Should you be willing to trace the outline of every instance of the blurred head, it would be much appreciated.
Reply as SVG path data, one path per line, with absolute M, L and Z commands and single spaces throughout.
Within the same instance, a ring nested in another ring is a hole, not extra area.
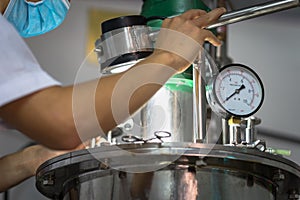
M 66 16 L 70 6 L 70 0 L 10 0 L 1 0 L 2 4 L 7 4 L 3 16 L 7 18 L 7 20 L 13 24 L 22 37 L 30 37 L 40 35 L 50 31 L 58 27 L 62 23 Z

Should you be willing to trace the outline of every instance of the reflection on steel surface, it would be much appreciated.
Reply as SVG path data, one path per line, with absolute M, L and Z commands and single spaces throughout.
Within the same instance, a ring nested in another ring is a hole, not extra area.
M 150 200 L 170 199 L 175 200 L 191 199 L 204 200 L 215 199 L 230 200 L 234 199 L 253 200 L 267 200 L 284 199 L 299 194 L 300 188 L 300 167 L 291 161 L 284 158 L 254 149 L 249 148 L 227 147 L 220 145 L 211 146 L 202 144 L 167 143 L 161 144 L 149 143 L 145 144 L 135 144 L 103 147 L 93 149 L 92 153 L 82 150 L 63 155 L 46 162 L 38 169 L 36 186 L 41 193 L 52 199 L 77 200 L 103 199 L 116 200 L 124 199 L 129 200 L 145 199 Z M 154 171 L 139 173 L 130 172 L 137 168 L 145 168 L 171 160 L 170 157 L 181 155 L 178 159 Z M 136 153 L 131 156 L 124 156 L 124 150 Z

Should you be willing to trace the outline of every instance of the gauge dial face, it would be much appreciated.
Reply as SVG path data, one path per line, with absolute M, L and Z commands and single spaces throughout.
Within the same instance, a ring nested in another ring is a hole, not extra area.
M 264 96 L 263 86 L 261 81 L 257 74 L 253 70 L 246 66 L 239 64 L 233 64 L 223 67 L 220 72 L 216 78 L 214 85 L 214 91 L 218 101 L 221 106 L 228 113 L 235 116 L 244 117 L 249 116 L 255 113 L 259 109 L 262 104 Z

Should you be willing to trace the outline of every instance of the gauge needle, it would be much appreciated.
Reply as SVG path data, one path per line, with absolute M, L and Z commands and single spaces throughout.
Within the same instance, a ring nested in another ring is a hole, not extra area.
M 228 97 L 226 98 L 224 102 L 227 101 L 236 94 L 239 94 L 242 89 L 246 89 L 245 88 L 244 84 L 240 86 L 241 87 L 237 89 L 233 92 L 235 93 L 233 93 Z

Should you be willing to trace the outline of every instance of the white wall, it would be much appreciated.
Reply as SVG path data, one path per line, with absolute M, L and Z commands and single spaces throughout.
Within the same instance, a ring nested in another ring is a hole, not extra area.
M 291 10 L 292 12 L 286 11 L 261 17 L 231 25 L 229 27 L 229 55 L 237 62 L 244 63 L 253 67 L 260 76 L 265 86 L 265 100 L 263 105 L 258 114 L 263 120 L 262 126 L 275 130 L 281 131 L 299 138 L 300 136 L 299 130 L 300 126 L 299 120 L 300 118 L 300 106 L 298 106 L 300 99 L 299 77 L 300 71 L 300 25 L 299 21 L 300 17 L 300 8 Z M 299 11 L 298 15 L 294 14 L 294 11 Z
M 297 104 L 300 103 L 300 89 L 299 85 L 300 67 L 300 8 L 295 8 L 290 10 L 272 14 L 230 25 L 229 28 L 229 54 L 235 62 L 243 63 L 252 67 L 259 75 L 264 83 L 265 91 L 265 98 L 264 103 L 260 110 L 256 116 L 262 119 L 262 124 L 259 126 L 274 134 L 286 136 L 293 138 L 299 142 L 300 136 L 300 106 Z M 300 164 L 300 143 L 288 143 L 282 140 L 267 137 L 267 144 L 277 148 L 292 149 L 292 156 L 289 158 Z
M 300 74 L 300 30 L 299 15 L 293 15 L 294 12 L 287 12 L 282 12 L 242 22 L 229 26 L 229 54 L 235 62 L 243 63 L 253 67 L 261 77 L 265 86 L 266 95 L 264 104 L 261 109 L 256 115 L 262 119 L 262 127 L 279 132 L 283 134 L 288 134 L 300 138 L 299 129 L 300 131 L 300 106 L 296 103 L 300 103 L 300 90 L 298 81 Z M 85 57 L 85 44 L 87 35 L 87 13 L 89 8 L 94 7 L 99 7 L 109 9 L 113 8 L 119 11 L 126 11 L 134 13 L 139 13 L 142 1 L 128 2 L 121 0 L 72 0 L 72 6 L 69 14 L 66 20 L 62 26 L 52 32 L 42 36 L 26 40 L 29 45 L 44 69 L 66 85 L 73 83 L 77 71 Z M 28 139 L 17 133 L 9 133 L 1 136 L 1 146 L 9 152 L 15 151 L 28 142 Z M 34 188 L 34 179 L 13 189 L 12 199 L 16 200 L 21 199 L 45 199 L 36 191 L 29 190 L 28 188 Z M 300 159 L 299 144 L 289 143 L 271 138 L 267 138 L 270 145 L 279 148 L 289 148 L 293 150 L 292 160 L 296 162 L 300 163 Z M 85 79 L 97 77 L 99 72 L 98 68 L 94 66 L 90 66 L 85 72 Z

